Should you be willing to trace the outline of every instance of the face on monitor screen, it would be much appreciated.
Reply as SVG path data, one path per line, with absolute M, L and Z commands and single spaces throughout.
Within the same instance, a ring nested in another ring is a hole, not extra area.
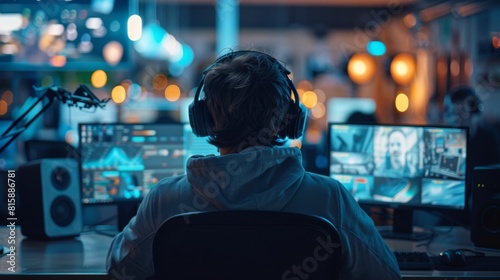
M 436 206 L 463 209 L 465 205 L 466 159 L 467 151 L 467 128 L 415 126 L 401 126 L 354 124 L 329 124 L 329 145 L 330 176 L 340 181 L 353 195 L 359 202 L 378 204 L 389 204 L 393 205 L 404 204 L 416 206 Z

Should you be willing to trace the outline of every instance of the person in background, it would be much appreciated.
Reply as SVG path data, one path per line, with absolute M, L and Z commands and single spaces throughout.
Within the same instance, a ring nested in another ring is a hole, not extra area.
M 288 77 L 289 72 L 279 61 L 267 54 L 255 51 L 235 51 L 222 56 L 204 71 L 204 99 L 199 101 L 205 106 L 202 124 L 198 123 L 195 114 L 190 114 L 190 122 L 194 132 L 206 130 L 210 142 L 219 149 L 220 155 L 198 156 L 192 157 L 187 161 L 186 174 L 164 178 L 151 190 L 142 202 L 136 215 L 114 239 L 108 253 L 106 267 L 109 273 L 119 271 L 134 279 L 146 278 L 154 273 L 151 248 L 154 234 L 163 221 L 174 215 L 190 211 L 247 210 L 263 210 L 293 212 L 322 216 L 332 222 L 340 232 L 342 253 L 341 279 L 400 279 L 401 275 L 394 254 L 380 235 L 373 222 L 360 207 L 353 197 L 341 183 L 329 177 L 304 171 L 300 148 L 283 146 L 287 138 L 298 138 L 302 133 L 306 115 L 297 110 L 298 94 L 292 101 L 290 92 L 297 92 Z M 298 128 L 300 133 L 289 133 Z
M 489 123 L 484 121 L 482 117 L 484 106 L 472 87 L 468 86 L 458 86 L 450 90 L 445 97 L 443 102 L 444 120 L 447 125 L 454 126 L 461 126 L 469 128 L 468 157 L 468 171 L 472 173 L 473 167 L 494 164 L 500 163 L 500 135 L 497 129 Z
M 453 126 L 468 127 L 469 133 L 467 151 L 467 164 L 466 171 L 468 175 L 468 180 L 467 185 L 471 185 L 473 177 L 472 175 L 475 167 L 500 163 L 500 133 L 494 126 L 483 120 L 483 115 L 484 105 L 472 87 L 464 85 L 460 85 L 449 90 L 445 96 L 443 102 L 443 118 L 446 125 Z M 454 213 L 450 213 L 447 217 L 451 217 L 455 223 L 462 225 L 470 225 L 470 215 L 462 215 Z M 470 209 L 471 188 L 466 188 L 466 197 L 469 198 L 469 207 Z
M 353 111 L 346 120 L 346 123 L 361 124 L 375 124 L 379 123 L 377 116 L 373 113 L 367 113 L 359 111 Z

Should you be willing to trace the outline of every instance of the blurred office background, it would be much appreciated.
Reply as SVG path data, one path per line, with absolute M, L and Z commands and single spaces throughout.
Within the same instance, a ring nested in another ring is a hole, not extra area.
M 254 0 L 188 0 L 68 0 L 36 1 L 19 0 L 0 2 L 0 132 L 4 131 L 11 123 L 37 101 L 41 93 L 32 87 L 57 86 L 72 92 L 81 84 L 87 85 L 99 99 L 111 98 L 104 110 L 79 109 L 57 102 L 52 105 L 0 155 L 0 169 L 14 169 L 28 160 L 25 144 L 30 140 L 58 141 L 76 149 L 78 145 L 77 127 L 79 122 L 188 122 L 186 110 L 204 68 L 219 55 L 230 49 L 248 48 L 267 52 L 285 62 L 309 112 L 306 135 L 290 145 L 303 146 L 306 168 L 320 172 L 326 168 L 325 131 L 327 122 L 344 122 L 355 111 L 373 113 L 379 122 L 390 124 L 442 124 L 442 102 L 445 94 L 451 87 L 461 84 L 473 85 L 485 105 L 483 119 L 496 124 L 500 119 L 500 110 L 495 107 L 500 101 L 500 2 L 493 0 L 470 1 L 466 0 Z M 32 111 L 40 110 L 45 104 L 41 101 Z M 70 153 L 69 147 L 62 153 Z

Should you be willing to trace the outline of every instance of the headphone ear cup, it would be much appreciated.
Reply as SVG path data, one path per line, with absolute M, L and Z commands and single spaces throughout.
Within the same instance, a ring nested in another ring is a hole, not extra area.
M 204 100 L 197 100 L 199 101 L 194 101 L 190 104 L 189 109 L 189 120 L 194 134 L 199 137 L 204 137 L 209 135 L 208 130 L 212 124 L 212 120 L 207 108 L 206 101 Z
M 297 104 L 290 100 L 288 115 L 290 119 L 288 126 L 287 132 L 287 136 L 291 139 L 296 139 L 300 138 L 303 134 L 305 127 L 306 120 L 307 116 L 307 110 L 299 104 Z

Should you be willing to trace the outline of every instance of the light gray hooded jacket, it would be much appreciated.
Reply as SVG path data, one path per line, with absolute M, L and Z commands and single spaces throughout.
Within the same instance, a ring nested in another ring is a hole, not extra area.
M 162 179 L 156 186 L 152 188 L 141 204 L 137 214 L 124 229 L 115 237 L 108 253 L 106 267 L 110 275 L 118 279 L 143 279 L 153 274 L 152 251 L 152 240 L 157 229 L 164 220 L 176 214 L 195 211 L 234 210 L 241 210 L 245 209 L 283 211 L 312 214 L 324 217 L 332 222 L 340 232 L 343 258 L 342 279 L 400 279 L 401 277 L 394 255 L 376 229 L 372 220 L 359 206 L 350 193 L 337 181 L 329 177 L 307 172 L 303 169 L 301 151 L 297 148 L 283 148 L 253 147 L 236 154 L 217 156 L 191 157 L 187 163 L 187 174 Z

